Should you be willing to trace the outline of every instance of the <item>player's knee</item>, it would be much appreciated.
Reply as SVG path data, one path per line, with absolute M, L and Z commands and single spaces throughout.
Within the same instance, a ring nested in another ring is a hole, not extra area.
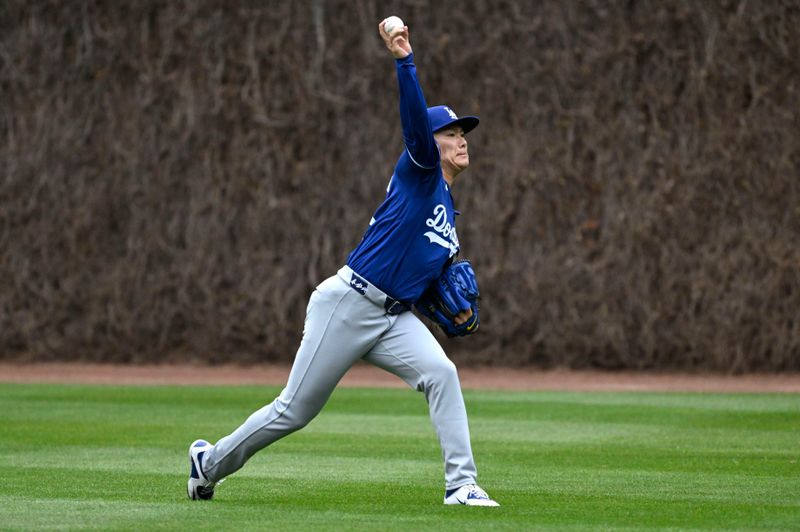
M 301 429 L 308 425 L 313 418 L 313 417 L 302 418 L 298 418 L 294 420 L 290 423 L 290 431 L 296 431 Z
M 445 358 L 430 369 L 429 376 L 429 381 L 433 384 L 437 384 L 448 385 L 458 381 L 457 369 L 454 363 L 448 359 Z
M 295 400 L 288 404 L 281 414 L 281 421 L 287 431 L 292 432 L 302 429 L 312 421 L 321 410 L 321 406 L 312 403 Z

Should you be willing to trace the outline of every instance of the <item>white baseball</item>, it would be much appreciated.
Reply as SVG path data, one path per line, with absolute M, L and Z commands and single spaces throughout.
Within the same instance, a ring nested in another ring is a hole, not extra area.
M 391 35 L 395 31 L 404 27 L 404 23 L 399 17 L 395 16 L 389 16 L 384 22 L 383 28 L 386 33 Z

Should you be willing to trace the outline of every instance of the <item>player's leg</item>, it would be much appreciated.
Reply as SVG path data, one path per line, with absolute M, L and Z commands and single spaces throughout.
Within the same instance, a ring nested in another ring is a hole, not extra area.
M 408 312 L 400 315 L 391 329 L 385 333 L 364 359 L 373 364 L 399 376 L 413 388 L 424 393 L 429 406 L 431 420 L 438 435 L 445 464 L 446 489 L 452 489 L 475 483 L 477 475 L 471 448 L 467 416 L 456 368 L 448 358 L 435 338 L 413 313 Z
M 332 277 L 321 284 L 312 295 L 309 302 L 303 335 L 286 387 L 272 403 L 255 412 L 231 434 L 219 440 L 204 458 L 203 469 L 209 480 L 219 480 L 239 469 L 253 454 L 281 438 L 303 427 L 315 417 L 327 401 L 335 387 L 347 370 L 370 349 L 376 340 L 391 324 L 381 309 L 354 291 L 338 277 Z

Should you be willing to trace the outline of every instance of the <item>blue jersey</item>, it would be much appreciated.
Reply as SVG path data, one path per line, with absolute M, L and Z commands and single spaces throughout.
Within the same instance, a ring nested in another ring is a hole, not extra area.
M 432 133 L 425 100 L 417 79 L 413 56 L 396 60 L 400 99 L 400 115 L 406 149 L 399 158 L 390 181 L 385 199 L 375 213 L 361 242 L 349 255 L 347 265 L 364 278 L 390 296 L 409 304 L 415 303 L 432 281 L 439 277 L 446 263 L 459 252 L 459 244 L 456 231 L 454 202 L 448 185 L 442 174 L 439 150 Z

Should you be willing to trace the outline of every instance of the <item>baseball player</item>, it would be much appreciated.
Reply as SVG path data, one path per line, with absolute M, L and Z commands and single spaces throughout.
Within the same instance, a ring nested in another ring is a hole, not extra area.
M 343 375 L 359 360 L 365 360 L 402 378 L 409 386 L 424 393 L 443 454 L 445 474 L 445 503 L 475 506 L 500 506 L 477 485 L 477 473 L 471 449 L 467 416 L 456 368 L 426 326 L 409 309 L 438 278 L 460 250 L 451 188 L 457 176 L 470 165 L 465 134 L 478 125 L 478 117 L 459 117 L 447 106 L 428 107 L 417 79 L 407 25 L 386 33 L 383 20 L 378 26 L 379 33 L 395 60 L 399 86 L 400 114 L 405 148 L 396 165 L 383 203 L 378 207 L 360 244 L 351 252 L 344 267 L 316 287 L 309 300 L 303 336 L 285 388 L 273 402 L 253 413 L 241 426 L 212 445 L 204 440 L 195 440 L 189 450 L 191 468 L 187 491 L 191 499 L 212 499 L 216 484 L 242 467 L 253 454 L 306 425 L 319 413 Z M 453 320 L 456 327 L 469 323 L 477 307 L 459 311 Z

